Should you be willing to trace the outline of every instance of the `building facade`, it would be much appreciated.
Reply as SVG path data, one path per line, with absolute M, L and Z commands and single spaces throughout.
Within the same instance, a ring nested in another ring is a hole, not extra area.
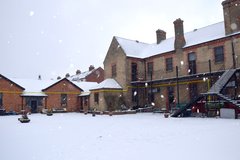
M 38 80 L 26 79 L 8 78 L 0 74 L 0 108 L 5 110 L 7 112 L 11 112 L 11 111 L 19 113 L 23 110 L 34 113 L 40 112 L 44 109 L 57 110 L 62 110 L 72 112 L 79 111 L 85 106 L 83 106 L 81 94 L 90 90 L 87 90 L 98 83 L 90 82 L 73 82 L 65 78 L 56 81 L 54 80 Z M 90 107 L 87 105 L 88 109 Z
M 72 81 L 83 82 L 95 82 L 99 83 L 103 81 L 104 79 L 104 70 L 100 67 L 96 68 L 92 65 L 90 65 L 88 71 L 82 72 L 79 70 L 76 71 L 76 75 L 71 76 L 68 78 Z
M 223 92 L 229 97 L 236 99 L 239 94 L 239 78 L 238 68 L 240 64 L 240 0 L 226 0 L 222 2 L 224 17 L 224 21 L 201 28 L 195 29 L 191 32 L 184 33 L 184 29 L 183 20 L 177 19 L 173 22 L 175 37 L 166 39 L 166 32 L 162 30 L 157 30 L 156 33 L 157 40 L 156 44 L 149 44 L 118 37 L 113 37 L 112 41 L 104 61 L 105 74 L 105 78 L 111 78 L 116 80 L 123 88 L 123 92 L 124 100 L 127 106 L 143 106 L 152 104 L 156 107 L 163 108 L 170 110 L 177 106 L 188 103 L 193 99 L 200 95 L 199 94 L 207 92 L 225 71 L 232 68 L 236 68 L 237 70 L 234 77 L 232 77 Z

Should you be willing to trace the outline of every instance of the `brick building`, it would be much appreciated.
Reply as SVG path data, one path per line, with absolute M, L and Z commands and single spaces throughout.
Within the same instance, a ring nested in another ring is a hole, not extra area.
M 171 38 L 166 39 L 166 32 L 160 29 L 156 31 L 157 42 L 154 44 L 149 44 L 118 37 L 113 37 L 112 41 L 104 61 L 105 77 L 114 79 L 120 84 L 124 91 L 123 93 L 124 101 L 127 106 L 143 106 L 147 104 L 153 104 L 157 107 L 164 108 L 171 110 L 177 106 L 178 108 L 182 104 L 186 104 L 197 97 L 202 93 L 208 92 L 221 76 L 229 69 L 234 68 L 234 74 L 230 77 L 224 83 L 221 89 L 221 93 L 232 99 L 236 99 L 240 91 L 238 83 L 239 79 L 240 51 L 240 0 L 226 0 L 222 2 L 224 17 L 224 21 L 201 28 L 195 29 L 191 32 L 184 33 L 184 29 L 183 20 L 177 18 L 173 23 L 175 36 Z
M 66 78 L 61 79 L 56 81 L 54 80 L 41 80 L 10 78 L 8 78 L 0 74 L 0 108 L 6 110 L 6 112 L 12 111 L 19 112 L 22 110 L 25 110 L 33 112 L 40 112 L 44 109 L 50 109 L 72 111 L 81 111 L 85 106 L 87 110 L 90 105 L 89 98 L 89 93 L 87 98 L 82 98 L 82 95 L 88 93 L 91 87 L 98 84 L 95 82 L 75 82 L 71 81 Z
M 92 65 L 90 65 L 88 71 L 82 72 L 79 70 L 76 71 L 76 75 L 74 75 L 68 78 L 72 81 L 83 82 L 95 82 L 99 83 L 103 81 L 104 79 L 104 70 L 100 67 L 96 68 Z

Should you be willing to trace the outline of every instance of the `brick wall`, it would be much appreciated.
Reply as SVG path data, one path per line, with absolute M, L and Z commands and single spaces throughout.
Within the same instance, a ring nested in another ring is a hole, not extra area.
M 176 66 L 180 67 L 179 68 L 179 76 L 185 76 L 189 75 L 188 68 L 189 70 L 188 58 L 188 54 L 194 52 L 196 56 L 197 70 L 196 68 L 197 73 L 204 73 L 209 72 L 209 59 L 211 63 L 212 72 L 231 68 L 233 64 L 232 59 L 232 40 L 234 43 L 234 47 L 236 58 L 237 67 L 239 67 L 240 62 L 240 58 L 238 58 L 240 55 L 240 36 L 236 36 L 233 38 L 226 38 L 206 43 L 182 49 L 182 53 L 178 53 L 172 52 L 156 55 L 152 57 L 144 59 L 128 57 L 126 59 L 124 53 L 118 45 L 117 41 L 114 38 L 108 52 L 108 53 L 104 62 L 105 72 L 105 78 L 111 78 L 111 64 L 117 64 L 117 77 L 114 78 L 124 87 L 130 86 L 132 70 L 131 72 L 131 63 L 136 63 L 138 70 L 138 78 L 147 77 L 147 81 L 151 78 L 146 76 L 146 64 L 149 62 L 153 62 L 153 80 L 160 80 L 166 78 L 176 78 Z M 168 103 L 167 96 L 166 87 L 161 87 L 161 93 L 155 93 L 155 103 L 157 106 L 161 106 L 165 107 Z M 189 94 L 188 85 L 180 85 L 180 103 L 186 103 L 190 101 L 190 96 Z M 214 48 L 220 46 L 224 46 L 224 63 L 215 63 Z M 123 93 L 129 106 L 133 105 L 132 100 L 132 90 L 130 87 L 127 92 Z M 173 71 L 166 71 L 166 58 L 170 57 L 174 58 L 173 59 Z M 202 83 L 197 83 L 198 87 L 198 93 L 207 92 L 207 83 L 201 82 Z M 141 93 L 139 93 L 139 102 L 142 106 L 145 102 L 146 96 L 145 89 L 142 89 Z M 174 90 L 175 98 L 176 96 L 176 85 Z M 163 93 L 164 98 L 160 98 Z M 173 84 L 173 81 L 168 82 Z
M 43 91 L 48 95 L 47 100 L 47 108 L 67 108 L 67 111 L 78 111 L 78 110 L 80 107 L 80 97 L 79 97 L 81 90 L 74 85 L 69 81 L 65 79 L 62 80 L 50 87 Z M 67 106 L 62 106 L 61 103 L 61 96 L 62 92 L 63 94 L 67 94 Z
M 86 81 L 89 82 L 95 82 L 99 83 L 103 81 L 104 79 L 104 70 L 100 67 L 98 68 L 89 75 L 86 77 Z
M 0 75 L 0 93 L 2 93 L 3 101 L 3 106 L 6 110 L 7 112 L 10 111 L 20 112 L 22 107 L 22 97 L 20 96 L 23 91 L 23 89 L 14 83 L 4 77 Z

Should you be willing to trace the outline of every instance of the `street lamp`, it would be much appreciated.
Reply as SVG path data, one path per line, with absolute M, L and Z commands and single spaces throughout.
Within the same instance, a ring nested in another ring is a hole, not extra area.
M 145 91 L 146 95 L 146 106 L 148 103 L 148 97 L 149 99 L 148 94 L 148 83 L 146 81 L 145 83 L 146 93 Z

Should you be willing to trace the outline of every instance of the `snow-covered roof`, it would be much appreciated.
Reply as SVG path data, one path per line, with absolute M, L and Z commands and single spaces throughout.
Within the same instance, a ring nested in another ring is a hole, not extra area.
M 122 88 L 116 80 L 112 79 L 106 79 L 100 83 L 96 86 L 89 90 L 105 89 L 122 89 Z
M 141 58 L 145 58 L 164 53 L 169 52 L 174 50 L 174 43 L 175 37 L 169 38 L 160 42 L 159 44 L 153 43 L 155 44 L 149 44 L 123 38 L 117 37 L 115 37 L 120 45 L 122 49 L 123 49 L 127 56 L 132 57 Z M 186 42 L 186 44 L 184 48 L 210 41 L 226 37 L 225 32 L 224 26 L 224 22 L 220 22 L 215 24 L 211 25 L 198 29 L 193 30 L 192 32 L 188 32 L 184 34 Z
M 90 94 L 90 92 L 82 92 L 79 96 L 82 97 L 91 95 Z
M 78 96 L 89 96 L 90 94 L 90 90 L 99 84 L 96 82 L 82 82 L 72 81 L 72 83 L 73 83 L 84 91 Z
M 47 96 L 43 91 L 42 93 L 42 89 L 46 88 L 51 85 L 57 82 L 56 80 L 45 80 L 29 79 L 24 79 L 14 78 L 10 78 L 10 80 L 21 86 L 25 88 L 25 89 L 21 95 L 24 96 Z
M 92 69 L 94 70 L 88 71 L 82 72 L 82 73 L 70 76 L 69 79 L 72 81 L 84 81 L 85 78 L 97 69 Z
M 73 83 L 83 90 L 85 92 L 89 92 L 89 90 L 90 90 L 94 87 L 98 85 L 98 83 L 96 82 L 78 82 L 72 81 L 72 83 Z
M 128 56 L 139 57 L 140 53 L 147 47 L 149 46 L 149 44 L 137 41 L 127 39 L 118 37 L 115 37 L 120 45 L 127 55 Z

